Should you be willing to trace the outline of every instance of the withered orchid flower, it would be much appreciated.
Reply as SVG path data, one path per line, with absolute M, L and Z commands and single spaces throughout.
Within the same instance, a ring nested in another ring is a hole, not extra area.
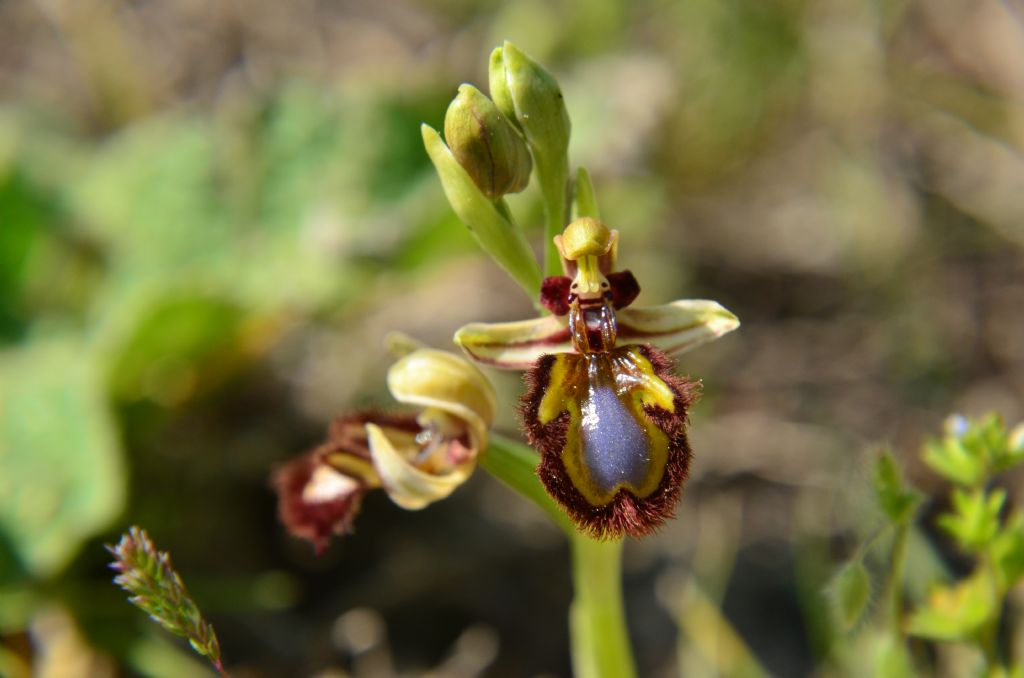
M 640 290 L 631 272 L 614 270 L 619 235 L 594 219 L 584 217 L 573 222 L 555 239 L 566 275 L 544 279 L 540 301 L 553 315 L 536 320 L 514 323 L 467 325 L 456 334 L 456 340 L 471 357 L 482 363 L 513 369 L 526 369 L 527 393 L 522 397 L 521 413 L 527 440 L 541 452 L 538 475 L 552 497 L 564 507 L 578 528 L 596 537 L 644 536 L 658 528 L 673 513 L 689 468 L 691 453 L 686 434 L 688 409 L 698 396 L 698 385 L 673 374 L 673 363 L 666 353 L 680 353 L 737 328 L 737 318 L 715 302 L 700 300 L 678 301 L 658 308 L 628 309 Z
M 342 535 L 349 531 L 364 496 L 369 490 L 384 489 L 396 504 L 414 511 L 446 497 L 469 477 L 476 465 L 478 455 L 487 446 L 487 432 L 495 413 L 495 394 L 487 379 L 465 359 L 443 351 L 419 348 L 400 359 L 388 372 L 388 388 L 397 401 L 420 408 L 419 413 L 393 414 L 362 412 L 338 417 L 330 426 L 327 439 L 312 451 L 282 466 L 272 479 L 279 496 L 279 517 L 293 535 L 312 541 L 320 553 L 328 545 L 332 534 Z

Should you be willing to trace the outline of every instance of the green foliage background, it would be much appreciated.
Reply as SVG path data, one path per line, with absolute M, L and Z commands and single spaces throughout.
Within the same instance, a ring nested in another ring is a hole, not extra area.
M 383 389 L 385 332 L 395 328 L 442 347 L 465 321 L 526 318 L 531 302 L 480 254 L 447 207 L 420 142 L 419 122 L 438 127 L 459 82 L 485 83 L 488 50 L 506 37 L 550 67 L 562 84 L 573 123 L 572 159 L 592 171 L 605 221 L 622 232 L 621 258 L 643 285 L 642 304 L 693 296 L 718 299 L 745 322 L 740 332 L 685 358 L 679 369 L 705 380 L 705 398 L 694 413 L 695 472 L 676 521 L 659 536 L 627 548 L 627 605 L 642 675 L 747 675 L 750 653 L 773 675 L 841 674 L 840 633 L 821 595 L 841 546 L 855 544 L 876 520 L 857 489 L 869 487 L 871 445 L 888 441 L 918 488 L 939 497 L 946 487 L 920 466 L 918 449 L 947 413 L 998 411 L 1011 423 L 1024 418 L 1024 98 L 1024 30 L 1019 6 L 994 0 L 641 0 L 385 3 L 56 0 L 0 3 L 0 673 L 58 675 L 187 675 L 205 670 L 146 624 L 109 583 L 102 547 L 131 523 L 143 524 L 174 559 L 219 630 L 227 663 L 259 675 L 303 675 L 334 666 L 365 676 L 446 666 L 456 675 L 477 675 L 452 658 L 498 652 L 479 673 L 516 676 L 567 673 L 565 555 L 553 530 L 498 485 L 482 477 L 426 513 L 404 514 L 381 497 L 369 502 L 352 535 L 320 561 L 282 533 L 266 481 L 270 468 L 316 443 L 331 415 L 353 407 L 390 403 Z M 908 566 L 925 575 L 959 565 L 955 549 L 928 527 L 909 545 Z M 511 205 L 539 243 L 540 203 L 533 188 Z M 943 675 L 959 675 L 970 662 L 954 653 L 937 657 Z M 507 404 L 521 388 L 515 375 L 494 375 Z M 508 433 L 517 428 L 511 405 L 497 424 Z M 1004 483 L 1013 502 L 1020 482 L 1012 472 Z

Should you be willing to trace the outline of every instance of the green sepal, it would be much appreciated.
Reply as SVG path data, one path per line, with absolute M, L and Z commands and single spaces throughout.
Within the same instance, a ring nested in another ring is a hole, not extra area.
M 571 215 L 572 221 L 583 217 L 590 217 L 600 221 L 600 216 L 593 185 L 589 174 L 585 168 L 581 166 L 577 168 L 577 173 L 574 185 Z

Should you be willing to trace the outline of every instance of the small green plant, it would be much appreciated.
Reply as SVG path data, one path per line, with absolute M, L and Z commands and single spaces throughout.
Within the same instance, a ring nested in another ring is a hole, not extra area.
M 149 614 L 150 618 L 172 633 L 186 638 L 195 652 L 207 658 L 220 675 L 227 675 L 222 664 L 219 642 L 212 626 L 204 617 L 186 589 L 178 573 L 173 569 L 169 553 L 157 550 L 147 533 L 143 529 L 133 526 L 123 535 L 117 545 L 106 547 L 115 558 L 110 567 L 118 572 L 113 581 L 131 595 L 130 602 Z
M 890 451 L 883 451 L 875 461 L 872 483 L 874 499 L 883 516 L 883 524 L 836 573 L 827 589 L 836 619 L 847 630 L 860 629 L 872 607 L 872 580 L 864 560 L 891 536 L 891 549 L 884 555 L 887 583 L 882 599 L 886 605 L 876 616 L 882 621 L 874 629 L 884 641 L 877 655 L 876 671 L 879 675 L 896 676 L 914 675 L 925 663 L 924 657 L 910 654 L 913 643 L 962 643 L 975 649 L 982 661 L 982 676 L 1022 676 L 1024 666 L 1001 638 L 1004 611 L 1010 591 L 1024 579 L 1024 513 L 1008 504 L 1007 491 L 995 485 L 1000 474 L 1024 463 L 1024 425 L 1011 433 L 997 414 L 971 421 L 956 415 L 947 420 L 943 436 L 925 444 L 922 459 L 929 468 L 951 484 L 947 507 L 934 522 L 939 531 L 951 538 L 958 552 L 971 558 L 973 569 L 957 581 L 930 581 L 928 596 L 904 612 L 904 602 L 910 595 L 906 565 L 907 542 L 923 505 L 928 501 L 944 501 L 942 497 L 932 499 L 907 483 Z

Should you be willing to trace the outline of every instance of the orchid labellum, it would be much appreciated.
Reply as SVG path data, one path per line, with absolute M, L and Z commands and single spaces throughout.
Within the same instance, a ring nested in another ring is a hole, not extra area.
M 553 315 L 532 321 L 493 325 L 475 324 L 460 329 L 455 338 L 470 356 L 483 363 L 510 368 L 526 368 L 527 393 L 522 398 L 521 415 L 528 441 L 541 452 L 538 475 L 550 494 L 564 507 L 579 529 L 598 537 L 642 536 L 658 528 L 674 512 L 692 457 L 686 434 L 687 411 L 697 397 L 698 385 L 672 374 L 673 364 L 666 352 L 677 353 L 724 334 L 738 326 L 737 318 L 713 301 L 691 300 L 648 309 L 628 309 L 640 290 L 630 271 L 614 272 L 619 235 L 590 217 L 572 222 L 555 240 L 566 275 L 544 279 L 540 301 Z

